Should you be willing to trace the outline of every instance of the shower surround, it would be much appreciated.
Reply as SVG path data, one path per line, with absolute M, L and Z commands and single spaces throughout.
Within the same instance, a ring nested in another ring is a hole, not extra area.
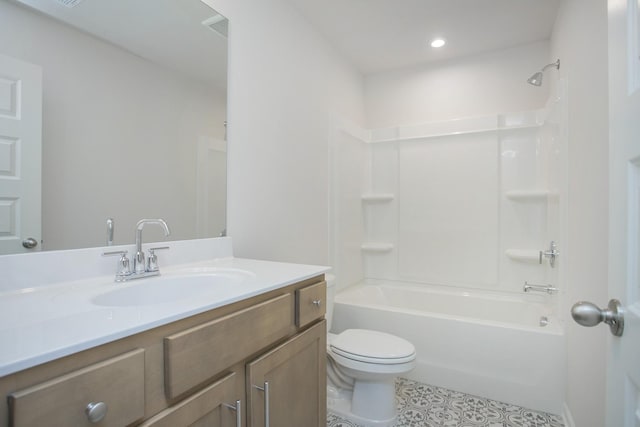
M 342 124 L 332 136 L 333 163 L 332 202 L 332 255 L 339 291 L 354 286 L 336 297 L 335 333 L 351 327 L 380 329 L 413 341 L 418 351 L 418 368 L 409 377 L 418 381 L 480 395 L 554 413 L 562 412 L 565 368 L 563 316 L 559 315 L 563 293 L 562 270 L 564 187 L 564 110 L 561 96 L 551 100 L 546 109 L 367 131 Z M 538 313 L 527 328 L 509 320 L 504 314 L 514 310 Z M 547 257 L 540 258 L 540 251 L 548 250 L 553 240 L 560 254 L 552 268 Z M 559 292 L 523 292 L 524 282 L 556 288 Z M 539 382 L 526 372 L 538 372 L 552 382 Z M 446 302 L 437 303 L 434 298 L 447 294 Z

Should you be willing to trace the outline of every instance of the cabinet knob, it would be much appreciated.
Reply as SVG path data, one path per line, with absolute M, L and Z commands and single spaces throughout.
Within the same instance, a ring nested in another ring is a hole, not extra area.
M 321 305 L 321 300 L 313 300 L 312 303 L 314 305 L 317 307 L 320 307 Z
M 88 420 L 92 423 L 97 423 L 104 419 L 107 413 L 108 407 L 106 403 L 102 402 L 96 402 L 98 403 L 91 402 L 86 406 L 85 410 Z

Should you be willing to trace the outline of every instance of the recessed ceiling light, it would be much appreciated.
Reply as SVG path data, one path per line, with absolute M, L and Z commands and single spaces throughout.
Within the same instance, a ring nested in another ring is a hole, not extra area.
M 439 48 L 445 45 L 446 43 L 444 39 L 440 38 L 437 38 L 431 41 L 431 46 L 435 48 Z

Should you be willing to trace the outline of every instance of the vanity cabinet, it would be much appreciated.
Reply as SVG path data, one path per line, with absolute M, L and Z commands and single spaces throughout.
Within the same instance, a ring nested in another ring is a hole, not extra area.
M 325 319 L 326 285 L 321 275 L 313 278 L 221 307 L 0 378 L 0 392 L 7 397 L 7 405 L 0 408 L 0 427 L 81 426 L 109 426 L 180 427 L 194 426 L 253 427 L 321 427 L 326 425 L 326 323 Z M 107 414 L 100 420 L 100 412 L 105 409 Z

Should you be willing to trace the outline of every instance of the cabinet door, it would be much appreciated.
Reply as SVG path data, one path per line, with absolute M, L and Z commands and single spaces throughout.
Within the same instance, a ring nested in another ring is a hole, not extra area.
M 160 413 L 143 423 L 140 427 L 241 427 L 242 408 L 235 399 L 243 393 L 236 380 L 237 374 L 233 371 L 218 381 Z
M 326 320 L 322 321 L 255 360 L 247 365 L 247 398 L 248 402 L 247 423 L 248 427 L 319 427 L 326 426 Z

